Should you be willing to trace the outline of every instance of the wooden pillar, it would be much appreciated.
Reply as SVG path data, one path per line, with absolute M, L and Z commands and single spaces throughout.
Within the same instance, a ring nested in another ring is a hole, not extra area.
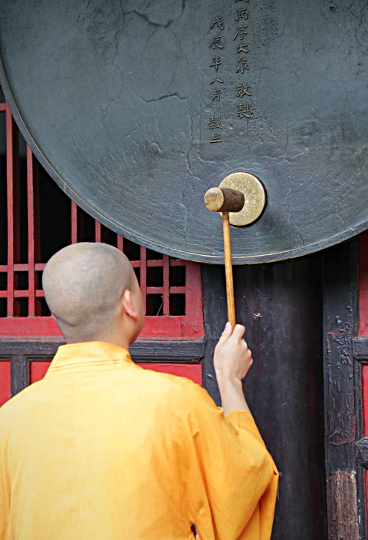
M 356 443 L 359 429 L 359 413 L 360 405 L 357 395 L 360 390 L 360 365 L 353 357 L 353 340 L 357 330 L 357 283 L 358 243 L 356 239 L 326 251 L 323 256 L 324 302 L 324 324 L 323 328 L 324 342 L 325 427 L 327 505 L 329 540 L 357 540 L 365 537 L 364 500 L 361 496 L 363 484 L 363 469 L 357 467 L 356 455 L 357 451 Z M 358 497 L 362 501 L 359 509 Z
M 272 540 L 326 540 L 326 502 L 324 475 L 323 390 L 322 335 L 322 275 L 321 254 L 273 264 L 235 267 L 234 274 L 237 320 L 246 326 L 246 337 L 254 356 L 254 363 L 244 385 L 245 392 L 256 421 L 281 473 L 280 485 L 274 529 Z M 207 338 L 206 355 L 204 362 L 204 385 L 218 402 L 219 396 L 212 365 L 213 349 L 226 321 L 226 302 L 223 267 L 204 265 L 202 269 L 206 334 Z

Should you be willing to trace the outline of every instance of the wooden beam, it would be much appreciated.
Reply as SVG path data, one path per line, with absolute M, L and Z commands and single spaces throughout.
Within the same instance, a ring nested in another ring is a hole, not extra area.
M 355 337 L 353 340 L 353 355 L 356 360 L 363 361 L 368 361 L 368 337 Z
M 324 343 L 325 444 L 326 481 L 327 495 L 328 535 L 329 540 L 358 540 L 365 537 L 365 515 L 363 502 L 358 508 L 358 496 L 362 502 L 364 498 L 363 472 L 357 467 L 355 442 L 359 434 L 360 428 L 359 400 L 357 398 L 360 385 L 360 366 L 353 359 L 353 342 L 357 312 L 356 280 L 358 257 L 358 245 L 356 240 L 338 246 L 323 253 L 323 321 Z

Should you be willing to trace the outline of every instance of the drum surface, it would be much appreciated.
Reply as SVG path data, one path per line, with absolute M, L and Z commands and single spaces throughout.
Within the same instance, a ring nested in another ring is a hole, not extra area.
M 365 2 L 306 0 L 228 0 L 99 0 L 64 2 L 57 0 L 3 0 L 0 19 L 1 79 L 6 97 L 26 139 L 46 170 L 73 200 L 111 229 L 150 248 L 181 258 L 214 263 L 223 262 L 221 216 L 204 208 L 203 194 L 233 172 L 246 171 L 260 179 L 267 190 L 267 207 L 259 220 L 251 226 L 232 228 L 234 263 L 255 263 L 290 258 L 319 250 L 353 236 L 368 227 L 368 113 L 367 84 L 368 60 L 367 7 Z

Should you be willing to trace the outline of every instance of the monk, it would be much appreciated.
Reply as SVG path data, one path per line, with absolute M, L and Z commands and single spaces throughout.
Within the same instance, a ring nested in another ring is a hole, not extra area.
M 50 259 L 43 273 L 43 284 L 46 300 L 65 338 L 66 345 L 60 346 L 44 379 L 25 389 L 0 409 L 0 540 L 189 540 L 196 536 L 202 540 L 269 540 L 271 533 L 277 487 L 277 471 L 251 415 L 243 394 L 241 382 L 252 364 L 252 355 L 243 339 L 244 327 L 237 325 L 233 331 L 227 324 L 216 348 L 214 362 L 223 408 L 216 406 L 206 391 L 187 379 L 142 369 L 130 359 L 129 348 L 141 331 L 144 321 L 143 300 L 135 274 L 125 255 L 115 248 L 101 243 L 80 243 L 63 248 Z

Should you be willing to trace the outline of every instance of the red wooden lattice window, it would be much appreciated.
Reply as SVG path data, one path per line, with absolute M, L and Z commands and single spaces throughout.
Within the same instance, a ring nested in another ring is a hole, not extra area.
M 114 233 L 89 216 L 67 197 L 48 176 L 35 158 L 19 132 L 3 96 L 0 105 L 0 325 L 1 339 L 26 339 L 43 338 L 60 339 L 61 335 L 55 322 L 48 311 L 41 284 L 42 272 L 49 257 L 63 246 L 80 241 L 101 241 L 114 245 L 123 251 L 131 261 L 140 283 L 146 307 L 146 323 L 140 338 L 179 339 L 199 339 L 203 337 L 203 320 L 199 264 L 171 258 L 140 246 Z
M 11 396 L 11 364 L 9 360 L 1 360 L 0 363 L 0 408 Z

